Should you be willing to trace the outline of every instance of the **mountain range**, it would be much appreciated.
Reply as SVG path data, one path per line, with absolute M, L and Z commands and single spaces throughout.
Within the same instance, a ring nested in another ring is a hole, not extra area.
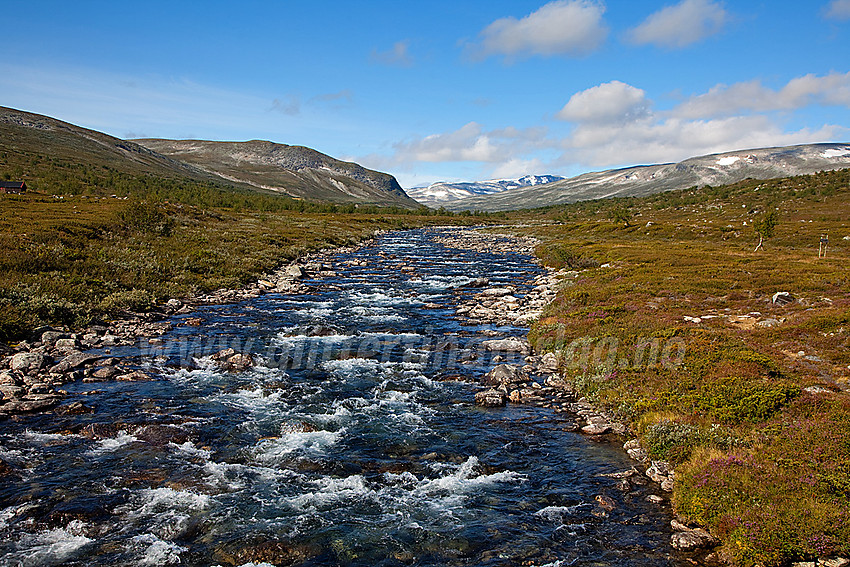
M 439 182 L 426 186 L 421 186 L 407 189 L 406 193 L 418 202 L 431 207 L 445 206 L 450 202 L 480 195 L 488 195 L 519 188 L 546 184 L 565 179 L 564 177 L 552 175 L 527 175 L 519 178 L 509 179 L 499 179 L 475 182 Z
M 216 183 L 241 189 L 281 194 L 305 200 L 414 208 L 421 206 L 406 195 L 394 177 L 388 174 L 370 170 L 357 164 L 338 160 L 310 148 L 280 144 L 264 141 L 228 142 L 160 140 L 125 140 L 45 116 L 0 106 L 0 151 L 32 156 L 37 160 L 42 156 L 83 166 L 96 166 L 136 175 L 143 174 Z
M 472 196 L 446 202 L 445 207 L 450 210 L 503 211 L 570 203 L 579 201 L 615 197 L 641 196 L 697 186 L 729 184 L 749 178 L 762 180 L 815 173 L 819 171 L 850 168 L 850 143 L 826 143 L 783 147 L 742 150 L 691 158 L 678 163 L 639 166 L 588 173 L 542 185 L 527 186 L 482 196 Z

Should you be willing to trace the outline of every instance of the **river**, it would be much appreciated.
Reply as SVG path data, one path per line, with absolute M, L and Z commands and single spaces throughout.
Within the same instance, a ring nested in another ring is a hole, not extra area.
M 614 476 L 633 465 L 617 446 L 574 433 L 570 417 L 539 407 L 480 408 L 474 405 L 475 382 L 494 365 L 492 354 L 476 346 L 493 336 L 523 336 L 528 329 L 474 325 L 456 316 L 455 307 L 475 292 L 468 284 L 485 277 L 494 285 L 514 284 L 521 296 L 543 270 L 530 257 L 496 246 L 485 252 L 442 244 L 445 228 L 386 233 L 356 250 L 330 254 L 326 260 L 336 274 L 305 282 L 310 290 L 302 295 L 269 294 L 233 305 L 206 306 L 173 318 L 174 328 L 158 343 L 112 348 L 108 355 L 123 358 L 154 377 L 154 381 L 74 383 L 65 387 L 97 411 L 77 416 L 32 415 L 0 423 L 0 457 L 16 471 L 0 477 L 0 565 L 337 565 L 396 566 L 411 565 L 646 566 L 685 565 L 670 549 L 669 509 L 646 502 L 651 486 L 622 493 Z M 227 347 L 252 356 L 256 365 L 244 371 L 225 371 L 210 356 Z M 520 354 L 502 354 L 508 363 L 523 364 Z

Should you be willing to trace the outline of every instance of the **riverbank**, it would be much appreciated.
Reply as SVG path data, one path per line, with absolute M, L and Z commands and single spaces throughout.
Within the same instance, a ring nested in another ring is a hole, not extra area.
M 702 526 L 721 541 L 717 557 L 739 566 L 778 565 L 810 561 L 842 563 L 850 552 L 850 494 L 847 483 L 850 460 L 849 344 L 850 305 L 847 239 L 850 235 L 846 172 L 758 183 L 750 182 L 609 204 L 627 212 L 627 223 L 598 203 L 580 204 L 537 216 L 562 221 L 516 231 L 542 240 L 538 253 L 552 268 L 580 268 L 580 276 L 562 288 L 532 328 L 528 338 L 537 351 L 556 353 L 564 378 L 585 398 L 634 432 L 650 461 L 667 461 L 674 474 L 673 504 L 684 524 Z M 781 221 L 765 250 L 752 252 L 758 240 L 751 227 L 767 207 L 778 211 Z M 818 258 L 818 237 L 830 233 L 829 256 Z

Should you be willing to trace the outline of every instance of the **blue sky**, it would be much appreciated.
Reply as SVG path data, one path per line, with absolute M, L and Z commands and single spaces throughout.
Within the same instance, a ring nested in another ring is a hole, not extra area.
M 612 167 L 671 161 L 718 151 L 825 141 L 850 141 L 850 0 L 766 1 L 724 0 L 636 1 L 630 0 L 483 1 L 243 2 L 0 1 L 4 33 L 0 46 L 0 105 L 48 115 L 123 138 L 148 137 L 236 140 L 260 139 L 305 146 L 396 175 L 404 188 L 440 180 L 471 180 L 548 173 L 568 175 Z

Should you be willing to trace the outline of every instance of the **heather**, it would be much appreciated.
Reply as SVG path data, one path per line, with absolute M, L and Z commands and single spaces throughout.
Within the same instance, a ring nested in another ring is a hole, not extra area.
M 780 565 L 791 561 L 850 554 L 850 403 L 845 392 L 850 382 L 850 241 L 850 172 L 832 172 L 772 181 L 745 181 L 731 186 L 698 188 L 647 197 L 583 203 L 525 213 L 537 226 L 526 230 L 543 239 L 538 254 L 549 265 L 574 271 L 529 334 L 537 349 L 559 352 L 564 371 L 583 395 L 625 420 L 654 460 L 668 460 L 676 466 L 675 511 L 685 520 L 708 527 L 722 541 L 721 556 L 738 565 Z M 829 234 L 827 257 L 818 259 L 819 240 Z

